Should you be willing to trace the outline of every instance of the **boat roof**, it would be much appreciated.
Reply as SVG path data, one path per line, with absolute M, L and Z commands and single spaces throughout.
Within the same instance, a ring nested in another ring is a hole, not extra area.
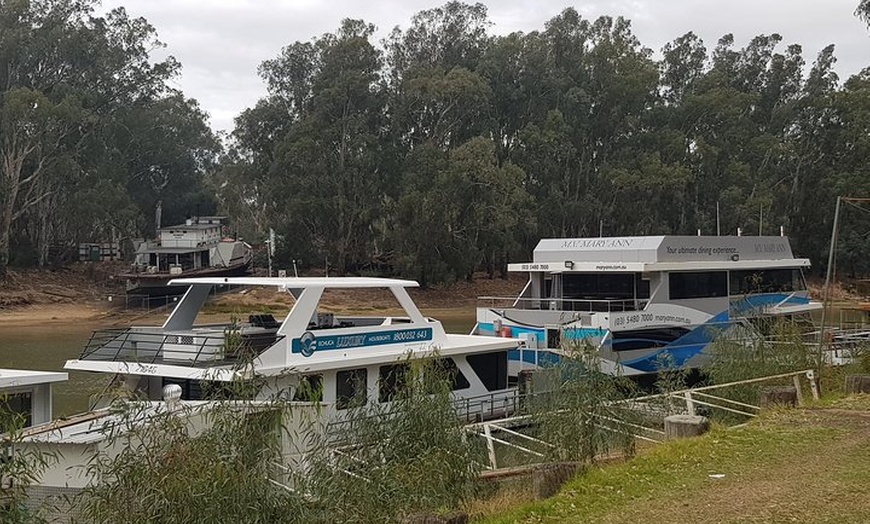
M 64 419 L 59 419 L 25 429 L 21 435 L 23 442 L 66 444 L 94 444 L 104 441 L 118 431 L 129 431 L 149 423 L 154 417 L 166 413 L 168 408 L 165 401 L 135 401 L 124 406 L 125 414 L 116 406 L 86 412 Z M 268 409 L 273 405 L 266 401 L 224 401 L 218 404 L 212 401 L 190 401 L 180 400 L 177 407 L 173 411 L 182 417 L 204 416 L 216 406 L 236 406 L 240 409 Z M 293 401 L 292 405 L 296 407 L 311 407 L 313 403 Z
M 796 267 L 806 267 L 810 265 L 809 259 L 794 258 L 788 238 L 779 236 L 647 236 L 641 237 L 555 238 L 540 240 L 534 251 L 532 263 L 509 264 L 510 271 L 582 272 L 630 272 L 651 271 L 767 268 Z
M 341 288 L 345 289 L 362 288 L 381 288 L 400 287 L 404 288 L 419 287 L 417 281 L 397 279 L 368 277 L 193 277 L 189 278 L 180 278 L 171 280 L 168 284 L 173 285 L 201 286 L 208 285 L 260 286 L 271 287 L 276 287 L 284 289 L 296 289 L 317 287 L 322 288 Z
M 18 387 L 59 382 L 68 380 L 68 374 L 64 372 L 52 372 L 28 370 L 8 369 L 0 369 L 0 388 Z
M 143 247 L 138 250 L 137 254 L 155 253 L 162 254 L 184 254 L 200 252 L 209 250 L 209 246 L 199 247 L 175 247 L 154 246 L 150 247 Z

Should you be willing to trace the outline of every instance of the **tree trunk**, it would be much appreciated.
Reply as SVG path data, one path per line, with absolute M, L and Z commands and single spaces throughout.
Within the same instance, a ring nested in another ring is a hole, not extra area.
M 18 190 L 17 183 L 10 183 L 5 196 L 2 209 L 0 212 L 0 280 L 5 280 L 7 273 L 7 267 L 9 262 L 11 229 L 14 213 L 13 215 L 14 204 L 17 199 Z M 8 172 L 3 174 L 7 180 L 11 178 Z

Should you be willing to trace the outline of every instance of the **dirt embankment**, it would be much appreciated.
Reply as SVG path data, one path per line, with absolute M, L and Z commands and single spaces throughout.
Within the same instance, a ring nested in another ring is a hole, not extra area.
M 110 303 L 107 297 L 124 291 L 111 276 L 118 270 L 115 265 L 76 264 L 68 267 L 37 270 L 33 269 L 23 270 L 10 269 L 5 280 L 0 283 L 0 323 L 22 325 L 51 321 L 70 321 L 98 319 L 110 311 Z
M 77 264 L 64 268 L 40 270 L 10 270 L 5 281 L 0 283 L 0 324 L 13 325 L 29 325 L 48 322 L 93 321 L 107 321 L 120 323 L 142 319 L 142 310 L 125 311 L 123 304 L 123 283 L 112 277 L 127 266 L 104 264 Z M 515 297 L 525 284 L 526 275 L 512 275 L 509 279 L 477 277 L 472 283 L 464 281 L 431 287 L 427 289 L 413 288 L 410 293 L 419 307 L 425 312 L 449 309 L 473 309 L 478 296 Z M 209 307 L 215 313 L 260 309 L 266 311 L 287 311 L 294 302 L 290 295 L 272 288 L 250 288 L 223 294 L 214 299 Z M 392 312 L 400 307 L 388 290 L 372 289 L 352 290 L 330 290 L 324 295 L 322 303 L 325 310 L 356 312 Z

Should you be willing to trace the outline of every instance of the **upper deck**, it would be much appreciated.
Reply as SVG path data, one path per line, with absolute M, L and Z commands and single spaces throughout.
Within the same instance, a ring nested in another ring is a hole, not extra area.
M 480 307 L 519 310 L 541 310 L 615 314 L 646 310 L 652 304 L 683 304 L 712 313 L 728 308 L 728 300 L 759 294 L 782 295 L 778 307 L 798 301 L 803 311 L 807 288 L 801 270 L 810 266 L 809 259 L 794 257 L 787 237 L 683 236 L 634 237 L 543 239 L 537 244 L 531 262 L 508 265 L 509 271 L 530 273 L 529 283 L 518 298 L 508 300 L 497 297 L 482 297 Z
M 191 379 L 229 381 L 248 374 L 273 375 L 291 371 L 306 373 L 392 361 L 409 356 L 418 356 L 437 348 L 444 357 L 458 352 L 469 353 L 506 349 L 510 341 L 446 334 L 439 321 L 423 316 L 406 290 L 419 285 L 414 281 L 391 279 L 342 277 L 334 278 L 304 278 L 208 277 L 175 279 L 169 284 L 190 286 L 161 327 L 139 327 L 96 333 L 79 359 L 67 361 L 65 368 L 70 369 Z M 234 322 L 219 324 L 196 324 L 196 319 L 214 287 L 219 285 L 272 287 L 293 294 L 296 302 L 284 319 L 277 319 L 268 314 L 243 314 Z M 325 290 L 332 289 L 380 288 L 390 290 L 402 313 L 394 316 L 341 316 L 317 310 Z

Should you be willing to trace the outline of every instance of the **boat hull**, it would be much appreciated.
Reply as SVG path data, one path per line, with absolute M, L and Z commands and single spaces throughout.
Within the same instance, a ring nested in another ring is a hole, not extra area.
M 187 271 L 179 274 L 159 273 L 155 274 L 139 273 L 123 274 L 118 277 L 126 279 L 126 292 L 128 296 L 161 297 L 182 295 L 187 290 L 187 286 L 171 286 L 167 284 L 171 279 L 196 277 L 235 277 L 248 275 L 250 271 L 249 263 L 245 262 L 228 267 L 218 267 Z

